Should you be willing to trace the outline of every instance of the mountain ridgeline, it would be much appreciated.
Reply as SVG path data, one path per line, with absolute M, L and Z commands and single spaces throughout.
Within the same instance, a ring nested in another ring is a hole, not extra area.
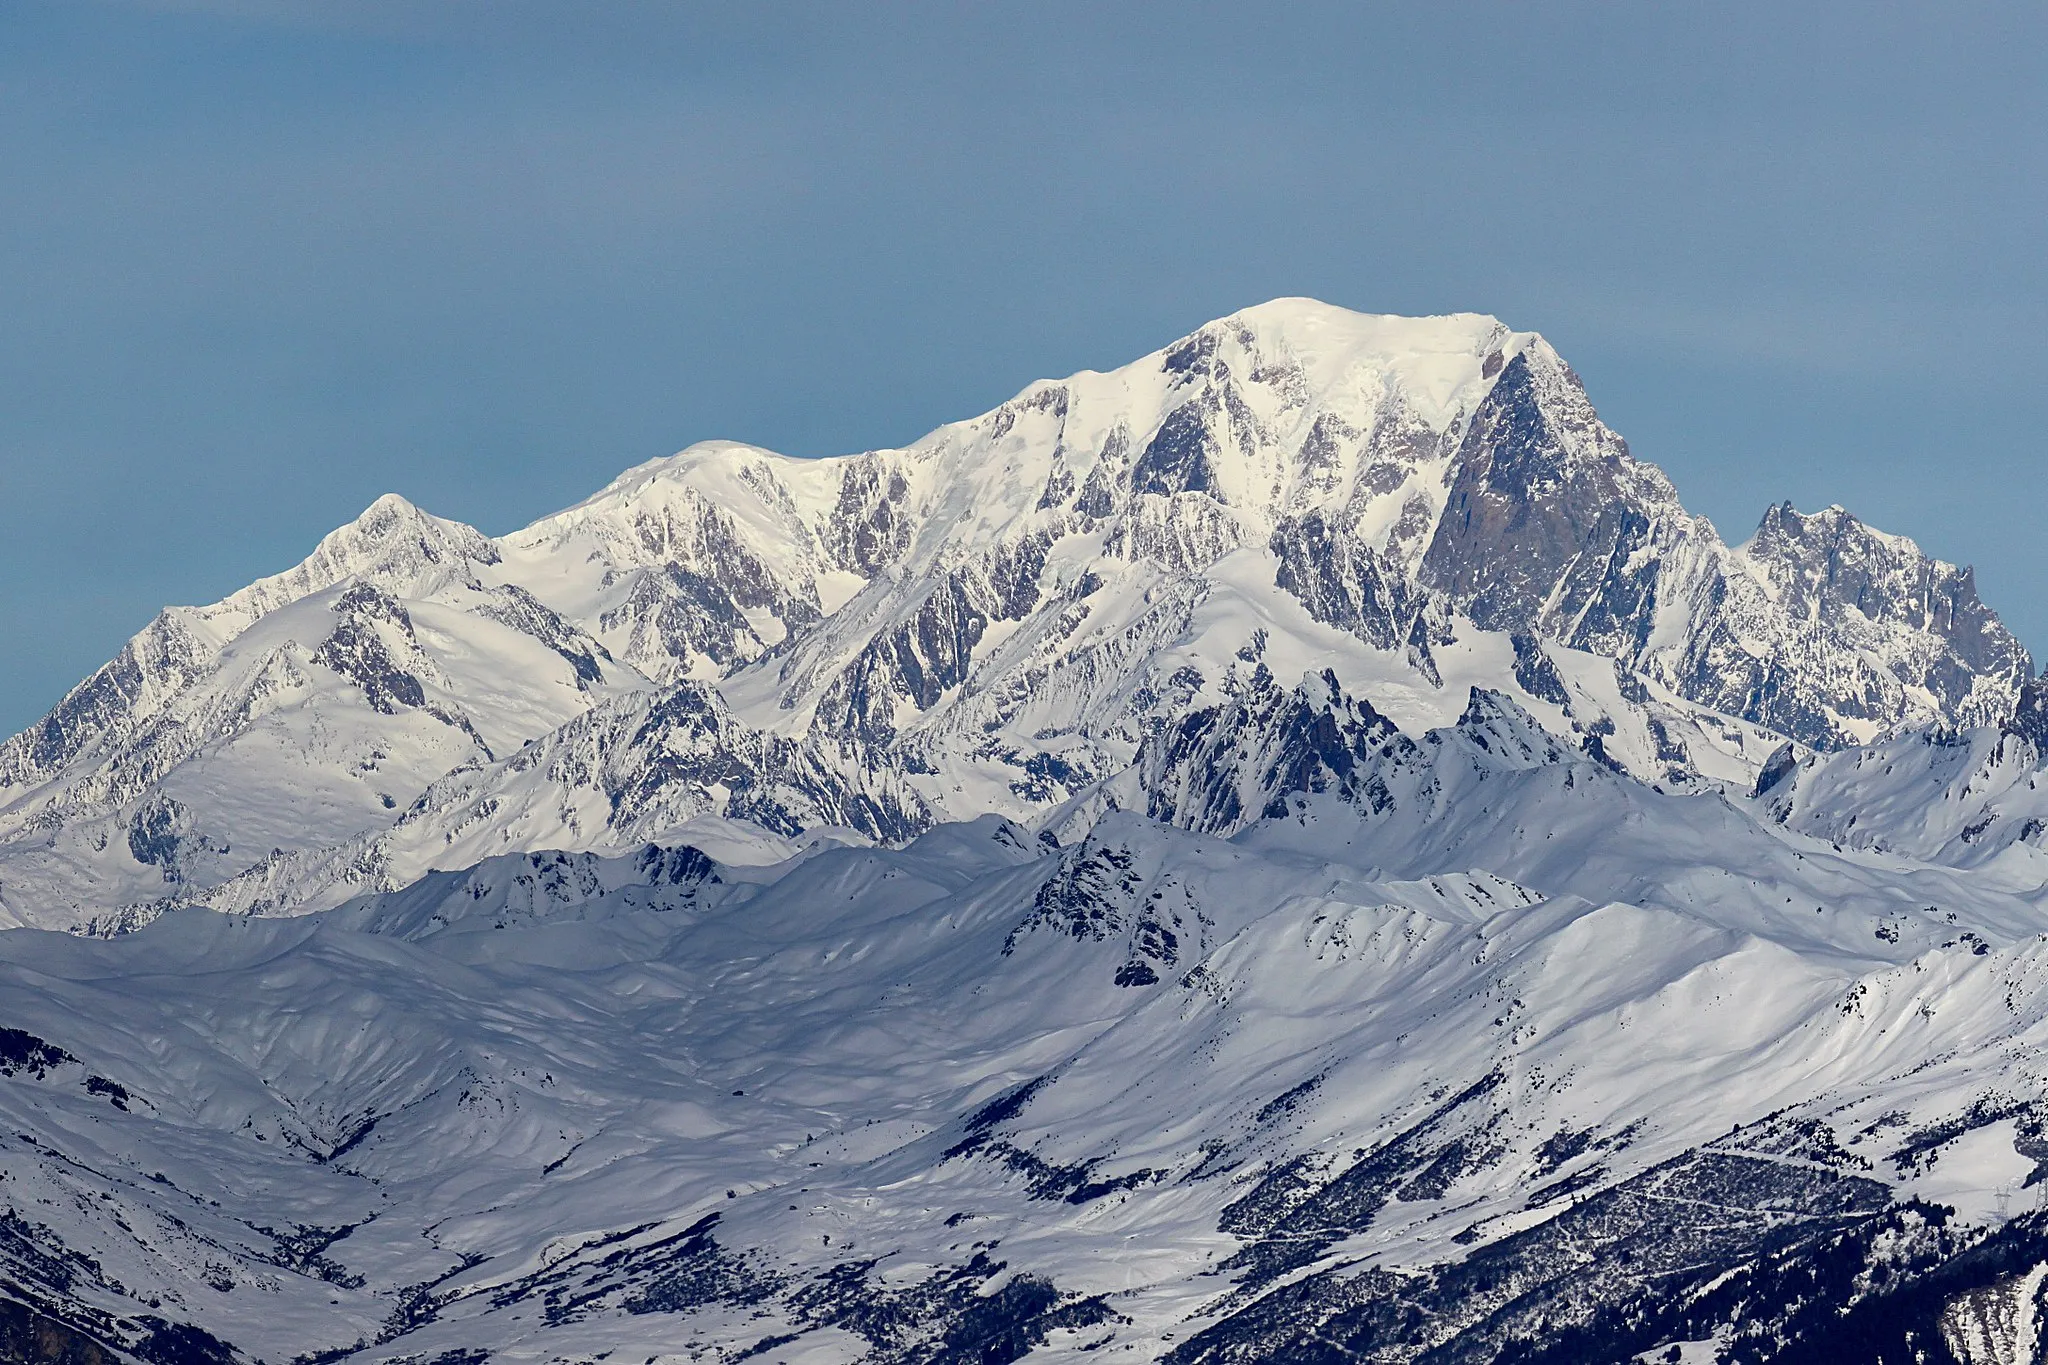
M 1034 384 L 1002 407 L 900 449 L 808 462 L 718 442 L 634 469 L 586 502 L 497 541 L 386 496 L 297 567 L 207 608 L 170 608 L 37 725 L 0 748 L 0 905 L 16 923 L 131 925 L 172 904 L 317 906 L 507 848 L 606 849 L 691 834 L 774 846 L 829 825 L 887 842 L 983 812 L 1048 825 L 1158 798 L 1134 788 L 1181 717 L 1328 672 L 1411 734 L 1452 719 L 1475 683 L 1514 696 L 1569 742 L 1645 780 L 1684 789 L 1747 786 L 1778 742 L 1823 754 L 1923 726 L 1996 726 L 2015 714 L 2030 659 L 1959 570 L 1842 512 L 1771 508 L 1752 540 L 1732 549 L 1598 418 L 1577 377 L 1545 341 L 1484 317 L 1386 318 L 1285 299 L 1223 319 L 1123 369 Z
M 1474 314 L 1407 320 L 1282 299 L 1227 317 L 1121 369 L 1046 382 L 906 447 L 811 461 L 715 442 L 631 469 L 587 501 L 496 539 L 387 495 L 295 567 L 206 607 L 170 607 L 0 757 L 0 1357 L 39 1362 L 291 1365 L 1010 1365 L 1010 1361 L 1432 1365 L 2011 1365 L 2043 1359 L 2048 1258 L 2048 687 L 1961 569 L 1843 512 L 1775 507 L 1734 547 L 1600 421 L 1578 378 L 1543 339 Z

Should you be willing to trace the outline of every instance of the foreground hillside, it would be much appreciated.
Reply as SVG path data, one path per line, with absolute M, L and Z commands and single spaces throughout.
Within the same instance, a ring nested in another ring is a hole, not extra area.
M 2048 968 L 2040 893 L 2003 891 L 1985 874 L 1852 851 L 1784 833 L 1745 802 L 1661 794 L 1553 745 L 1505 703 L 1478 697 L 1462 722 L 1382 757 L 1352 790 L 1301 798 L 1228 840 L 1117 814 L 1068 847 L 997 817 L 934 829 L 898 851 L 821 844 L 772 867 L 729 867 L 682 847 L 623 856 L 509 855 L 308 917 L 255 919 L 184 910 L 112 941 L 24 931 L 0 935 L 7 1274 L 18 1297 L 51 1320 L 146 1359 L 576 1360 L 1007 1361 L 1031 1352 L 1149 1359 L 1616 1360 L 1681 1343 L 1682 1359 L 1835 1360 L 1844 1318 L 1872 1341 L 1931 1350 L 1964 1329 L 2011 1334 L 2048 1226 L 2036 1223 Z

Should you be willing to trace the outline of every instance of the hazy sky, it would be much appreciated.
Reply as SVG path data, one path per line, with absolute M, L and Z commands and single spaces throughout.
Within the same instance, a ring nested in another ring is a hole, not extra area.
M 833 5 L 205 0 L 5 0 L 0 23 L 0 729 L 28 723 L 167 602 L 206 602 L 292 562 L 386 489 L 497 534 L 582 497 L 628 465 L 715 436 L 810 456 L 899 443 L 994 405 L 1036 377 L 1122 363 L 1238 306 L 1295 293 L 1374 312 L 1486 311 L 1549 336 L 1581 373 L 1603 415 L 1735 541 L 1771 502 L 1836 503 L 1978 569 L 1982 592 L 2036 650 L 2048 654 L 2048 579 L 2039 560 L 2048 233 L 2048 5 L 1858 4 Z

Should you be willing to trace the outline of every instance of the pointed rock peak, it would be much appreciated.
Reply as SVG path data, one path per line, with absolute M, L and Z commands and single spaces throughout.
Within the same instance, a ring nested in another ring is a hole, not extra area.
M 1507 694 L 1475 685 L 1471 689 L 1467 707 L 1449 733 L 1512 767 L 1531 767 L 1563 761 L 1567 752 L 1541 723 Z M 1431 733 L 1443 736 L 1443 730 Z
M 468 525 L 431 515 L 398 493 L 388 492 L 378 497 L 355 518 L 323 537 L 308 565 L 324 554 L 333 560 L 370 558 L 394 548 L 416 548 L 429 557 L 465 558 L 485 563 L 497 562 L 497 550 L 488 537 Z
M 1333 669 L 1326 668 L 1320 671 L 1305 671 L 1296 690 L 1312 709 L 1331 710 L 1345 705 L 1345 695 Z M 1366 703 L 1367 710 L 1371 710 L 1370 705 Z
M 428 514 L 397 494 L 383 494 L 353 521 L 324 536 L 312 554 L 294 568 L 252 584 L 204 611 L 209 616 L 251 621 L 281 607 L 354 578 L 409 597 L 450 575 L 468 575 L 471 565 L 499 563 L 497 544 L 471 526 Z
M 353 525 L 366 528 L 400 519 L 419 519 L 428 515 L 402 495 L 395 492 L 387 492 L 377 497 L 354 521 Z
M 2022 685 L 2013 715 L 2004 726 L 2006 732 L 2025 739 L 2033 745 L 2037 755 L 2048 759 L 2048 675 L 2041 678 L 2030 678 Z
M 1767 509 L 1759 524 L 1759 533 L 1772 533 L 1801 536 L 1822 532 L 1840 533 L 1844 529 L 1860 524 L 1855 517 L 1839 504 L 1832 504 L 1813 514 L 1801 513 L 1789 499 Z
M 1794 775 L 1799 765 L 1799 759 L 1793 744 L 1787 740 L 1775 749 L 1760 769 L 1751 792 L 1752 798 L 1759 798 L 1777 788 Z
M 1963 634 L 1985 637 L 1985 645 L 1968 656 L 1971 666 L 2010 675 L 2024 653 L 1994 613 L 1977 598 L 1973 569 L 1930 556 L 1912 538 L 1876 530 L 1837 504 L 1812 514 L 1802 514 L 1789 501 L 1768 509 L 1755 536 L 1737 551 L 1785 586 L 1811 592 L 1821 585 L 1850 599 L 1863 614 L 1905 620 L 1948 636 Z M 1937 608 L 1930 610 L 1930 591 L 1940 600 Z
M 1312 713 L 1326 713 L 1359 732 L 1377 741 L 1405 737 L 1396 724 L 1377 709 L 1363 694 L 1347 694 L 1332 668 L 1319 671 L 1311 671 L 1304 674 L 1295 691 L 1305 708 Z
M 1468 705 L 1455 723 L 1455 728 L 1462 730 L 1481 730 L 1504 724 L 1515 727 L 1531 727 L 1541 730 L 1540 723 L 1506 693 L 1476 685 L 1469 688 Z
M 334 550 L 357 554 L 398 545 L 417 547 L 430 558 L 444 555 L 495 564 L 499 555 L 491 540 L 473 527 L 429 514 L 397 493 L 386 492 L 371 503 L 357 518 L 322 539 L 320 550 Z
M 1801 513 L 1789 500 L 1767 509 L 1754 536 L 1744 550 L 1765 554 L 1792 548 L 1829 549 L 1858 544 L 1885 551 L 1902 560 L 1932 560 L 1908 537 L 1883 532 L 1867 525 L 1840 504 L 1832 504 L 1813 514 Z

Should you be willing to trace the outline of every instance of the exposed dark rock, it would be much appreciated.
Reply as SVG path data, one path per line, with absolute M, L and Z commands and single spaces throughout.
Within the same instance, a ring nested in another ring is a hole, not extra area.
M 1866 1178 L 1736 1150 L 1730 1142 L 1680 1156 L 1618 1186 L 1583 1197 L 1544 1223 L 1478 1247 L 1463 1260 L 1416 1274 L 1323 1270 L 1266 1293 L 1172 1350 L 1169 1362 L 1368 1359 L 1423 1362 L 1622 1362 L 1662 1342 L 1705 1338 L 1744 1309 L 1777 1325 L 1809 1299 L 1782 1282 L 1767 1294 L 1722 1296 L 1705 1308 L 1707 1288 L 1738 1274 L 1761 1280 L 1843 1257 L 1860 1270 L 1879 1231 L 1925 1224 L 1920 1213 L 1894 1213 L 1889 1187 Z M 1469 1091 L 1294 1206 L 1238 1258 L 1253 1286 L 1315 1260 L 1321 1251 L 1409 1187 L 1424 1196 L 1439 1188 L 1435 1166 L 1483 1164 L 1484 1125 L 1446 1141 L 1445 1122 L 1474 1100 Z M 1420 1175 L 1397 1189 L 1390 1183 L 1427 1155 Z M 1284 1240 L 1287 1230 L 1310 1234 L 1302 1246 Z M 1240 1216 L 1248 1231 L 1266 1220 Z M 1268 1179 L 1301 1180 L 1284 1169 Z
M 141 1321 L 147 1333 L 131 1348 L 137 1357 L 154 1365 L 236 1365 L 241 1357 L 232 1346 L 196 1325 L 171 1323 L 155 1317 L 144 1317 Z
M 714 1213 L 699 1221 L 670 1245 L 662 1245 L 658 1274 L 646 1287 L 625 1299 L 622 1305 L 628 1313 L 682 1312 L 713 1303 L 745 1305 L 762 1302 L 784 1287 L 785 1280 L 756 1268 L 747 1258 L 725 1251 L 711 1234 L 721 1215 Z M 649 1258 L 644 1248 L 632 1257 L 635 1269 L 644 1274 Z M 576 1301 L 571 1297 L 552 1304 L 558 1314 Z
M 1526 633 L 1515 633 L 1511 641 L 1514 652 L 1513 672 L 1518 685 L 1530 696 L 1570 710 L 1570 696 L 1551 659 L 1539 640 Z
M 1654 530 L 1646 502 L 1674 505 L 1667 482 L 1630 460 L 1622 443 L 1604 430 L 1573 380 L 1547 393 L 1526 351 L 1509 361 L 1473 417 L 1456 457 L 1448 504 L 1421 564 L 1422 585 L 1441 591 L 1483 629 L 1550 634 L 1553 623 L 1569 623 L 1562 642 L 1613 657 L 1633 657 L 1646 643 L 1654 614 L 1661 556 L 1649 552 Z
M 2022 686 L 2015 707 L 2014 714 L 2007 723 L 2008 731 L 2030 742 L 2038 755 L 2048 756 L 2048 680 L 2030 678 Z
M 873 637 L 823 694 L 818 709 L 820 724 L 835 732 L 856 735 L 872 743 L 885 744 L 894 737 L 896 703 L 900 699 L 921 710 L 931 708 L 946 692 L 966 682 L 974 650 L 990 619 L 974 598 L 958 572 L 940 579 L 909 622 Z
M 724 664 L 736 661 L 747 655 L 746 643 L 760 647 L 740 606 L 721 582 L 679 564 L 668 563 L 638 576 L 624 601 L 601 618 L 601 625 L 609 631 L 630 624 L 633 654 L 685 659 L 702 655 Z
M 1288 794 L 1336 790 L 1372 810 L 1384 810 L 1389 799 L 1378 769 L 1385 763 L 1404 761 L 1416 753 L 1413 743 L 1364 699 L 1347 696 L 1328 672 L 1284 692 L 1268 680 L 1254 683 L 1230 702 L 1190 712 L 1178 723 L 1147 739 L 1139 757 L 1151 817 L 1187 828 L 1228 834 L 1256 817 L 1283 815 Z
M 1787 742 L 1775 749 L 1760 769 L 1751 794 L 1754 797 L 1760 797 L 1778 788 L 1798 770 L 1798 759 L 1793 745 Z
M 1299 599 L 1316 619 L 1348 631 L 1380 650 L 1394 650 L 1409 640 L 1418 622 L 1424 599 L 1399 567 L 1349 533 L 1332 529 L 1319 511 L 1281 520 L 1269 542 L 1278 562 L 1276 585 Z
M 825 548 L 839 567 L 870 577 L 898 560 L 906 550 L 915 526 L 904 504 L 909 488 L 900 471 L 870 460 L 846 465 L 837 510 L 825 539 Z
M 211 653 L 177 616 L 167 611 L 158 615 L 109 662 L 76 687 L 36 725 L 0 746 L 0 785 L 22 785 L 51 776 L 125 724 L 148 683 L 183 690 L 203 678 L 212 661 Z
M 1136 493 L 1165 494 L 1200 492 L 1217 496 L 1212 467 L 1221 450 L 1211 428 L 1218 409 L 1214 399 L 1204 396 L 1182 405 L 1167 417 L 1139 457 L 1131 472 L 1132 488 Z
M 25 1073 L 37 1079 L 43 1079 L 49 1070 L 58 1066 L 76 1062 L 76 1058 L 64 1050 L 22 1030 L 0 1027 L 0 1074 L 13 1075 Z
M 393 628 L 417 653 L 418 647 L 409 615 L 395 597 L 369 584 L 359 584 L 343 593 L 333 605 L 338 619 L 333 631 L 313 653 L 313 660 L 357 684 L 374 710 L 391 715 L 401 707 L 420 708 L 427 704 L 420 679 L 401 665 L 376 627 L 379 621 Z
M 120 1357 L 105 1343 L 94 1339 L 77 1329 L 41 1315 L 20 1304 L 0 1298 L 0 1358 L 17 1365 L 120 1365 Z
M 1805 517 L 1786 505 L 1770 509 L 1746 550 L 1750 562 L 1768 579 L 1780 613 L 1805 625 L 1789 636 L 1758 616 L 1756 604 L 1718 583 L 1681 664 L 1678 689 L 1691 700 L 1767 725 L 1814 749 L 1837 749 L 1853 741 L 1844 719 L 1896 725 L 1905 710 L 1905 688 L 1924 689 L 1936 699 L 1945 723 L 1967 725 L 2006 722 L 2032 670 L 2026 651 L 1977 596 L 1973 572 L 1924 557 L 1911 543 L 1875 532 L 1838 507 Z M 1897 629 L 1925 632 L 1911 648 L 1879 643 Z M 1815 671 L 1821 658 L 1836 660 L 1829 674 Z M 1890 654 L 1883 667 L 1870 661 Z
M 885 784 L 859 785 L 847 777 L 884 767 L 855 747 L 836 764 L 823 749 L 755 731 L 735 721 L 713 689 L 691 681 L 670 688 L 619 738 L 602 741 L 607 760 L 601 780 L 618 819 L 629 822 L 634 811 L 660 808 L 672 795 L 693 799 L 707 787 L 722 786 L 728 791 L 726 813 L 792 836 L 818 824 L 840 824 L 885 840 L 907 838 L 929 823 L 929 815 L 900 801 Z
M 939 1270 L 922 1281 L 895 1290 L 878 1285 L 869 1278 L 875 1262 L 844 1263 L 790 1296 L 794 1318 L 806 1327 L 831 1326 L 855 1333 L 870 1343 L 868 1359 L 879 1365 L 1009 1365 L 1046 1340 L 1052 1330 L 1096 1325 L 1118 1319 L 1102 1299 L 1063 1296 L 1049 1279 L 1025 1273 L 1013 1275 L 991 1294 L 981 1291 L 1007 1268 L 979 1253 L 970 1263 Z
M 1367 1230 L 1380 1209 L 1392 1199 L 1439 1198 L 1452 1181 L 1492 1160 L 1499 1149 L 1492 1135 L 1497 1120 L 1488 1099 L 1503 1080 L 1497 1072 L 1464 1089 L 1391 1139 L 1359 1157 L 1327 1183 L 1316 1179 L 1306 1157 L 1276 1166 L 1247 1193 L 1223 1210 L 1220 1230 L 1255 1240 L 1224 1263 L 1226 1268 L 1247 1270 L 1244 1284 L 1257 1287 L 1319 1258 L 1325 1249 L 1346 1237 Z

